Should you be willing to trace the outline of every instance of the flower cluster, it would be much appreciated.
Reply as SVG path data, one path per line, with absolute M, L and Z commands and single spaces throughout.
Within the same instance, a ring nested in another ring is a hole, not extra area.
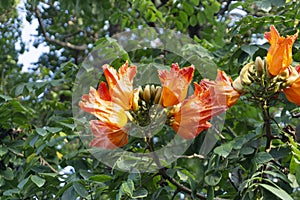
M 255 84 L 259 85 L 263 89 L 259 95 L 259 91 L 256 91 L 256 96 L 260 98 L 265 99 L 272 98 L 278 92 L 283 91 L 289 101 L 300 105 L 300 66 L 295 67 L 291 66 L 292 60 L 292 47 L 294 43 L 298 36 L 298 32 L 291 36 L 282 37 L 273 25 L 270 28 L 270 32 L 266 32 L 264 36 L 270 42 L 270 47 L 268 51 L 267 56 L 265 60 L 263 60 L 259 57 L 256 58 L 255 62 L 251 62 L 245 65 L 242 69 L 238 78 L 234 80 L 233 86 L 238 92 L 244 93 L 255 90 Z
M 218 71 L 216 79 L 213 81 L 205 79 L 200 81 L 200 83 L 194 83 L 194 93 L 187 97 L 188 89 L 193 77 L 194 71 L 194 66 L 190 66 L 180 69 L 178 64 L 172 64 L 170 71 L 164 70 L 158 70 L 158 75 L 162 85 L 161 86 L 147 85 L 143 87 L 133 88 L 133 79 L 137 72 L 137 66 L 129 66 L 127 62 L 117 70 L 107 65 L 103 66 L 104 73 L 107 83 L 101 81 L 97 90 L 91 87 L 89 94 L 83 95 L 79 105 L 83 110 L 94 115 L 98 119 L 90 121 L 90 125 L 94 138 L 89 145 L 109 149 L 125 146 L 128 142 L 128 128 L 127 123 L 130 122 L 140 126 L 146 126 L 151 121 L 149 113 L 153 106 L 158 105 L 162 108 L 161 111 L 165 113 L 167 117 L 166 124 L 172 127 L 178 135 L 185 139 L 191 139 L 195 137 L 204 130 L 208 129 L 211 125 L 208 121 L 213 117 L 225 111 L 237 101 L 240 95 L 232 86 L 232 80 L 222 71 Z

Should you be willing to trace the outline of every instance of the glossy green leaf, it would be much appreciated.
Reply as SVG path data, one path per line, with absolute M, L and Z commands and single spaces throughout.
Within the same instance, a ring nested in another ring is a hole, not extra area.
M 264 164 L 272 160 L 273 160 L 273 158 L 269 153 L 265 152 L 260 152 L 255 155 L 255 160 L 257 164 Z
M 112 179 L 112 177 L 107 175 L 103 175 L 99 174 L 100 175 L 95 175 L 90 177 L 89 180 L 95 181 L 98 182 L 103 182 L 108 181 Z
M 36 128 L 36 132 L 40 135 L 42 136 L 46 136 L 47 134 L 47 130 L 42 128 Z
M 14 178 L 14 174 L 13 170 L 9 167 L 7 167 L 4 171 L 0 172 L 4 179 L 9 180 L 13 180 Z
M 222 145 L 217 147 L 214 149 L 214 153 L 216 153 L 216 154 L 224 157 L 225 158 L 229 155 L 233 147 L 233 142 L 227 142 L 229 143 L 222 144 Z
M 88 195 L 89 194 L 85 187 L 80 183 L 79 182 L 75 182 L 74 181 L 73 186 L 75 190 L 81 197 L 86 198 Z
M 46 180 L 36 175 L 32 175 L 34 176 L 31 176 L 31 181 L 37 185 L 39 187 L 41 187 L 45 184 Z
M 121 186 L 121 190 L 130 197 L 132 197 L 134 189 L 135 189 L 134 184 L 135 183 L 131 180 L 126 181 L 128 182 L 123 182 Z
M 67 188 L 61 197 L 61 200 L 71 200 L 76 199 L 76 192 L 73 186 L 72 186 L 68 188 Z
M 264 188 L 275 195 L 276 196 L 283 200 L 293 200 L 293 198 L 285 191 L 280 188 L 265 184 L 259 183 L 258 185 Z

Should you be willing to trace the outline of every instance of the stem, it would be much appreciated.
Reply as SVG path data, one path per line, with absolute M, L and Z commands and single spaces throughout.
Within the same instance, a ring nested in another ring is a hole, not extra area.
M 166 180 L 167 180 L 171 183 L 177 187 L 177 191 L 181 191 L 191 195 L 193 194 L 193 191 L 189 188 L 181 184 L 176 180 L 168 175 L 165 168 L 162 166 L 160 161 L 155 151 L 154 150 L 152 139 L 152 138 L 147 137 L 147 141 L 148 147 L 151 153 L 153 159 L 159 169 L 159 171 L 158 173 Z M 207 199 L 206 195 L 200 194 L 201 193 L 196 193 L 195 196 L 200 199 L 205 200 Z M 223 200 L 225 199 L 218 198 L 214 198 L 214 200 Z M 145 135 L 148 136 L 148 134 Z
M 263 106 L 262 107 L 263 112 L 264 126 L 265 127 L 267 140 L 266 145 L 266 150 L 269 150 L 271 146 L 272 135 L 271 130 L 271 117 L 270 117 L 268 101 L 265 101 Z

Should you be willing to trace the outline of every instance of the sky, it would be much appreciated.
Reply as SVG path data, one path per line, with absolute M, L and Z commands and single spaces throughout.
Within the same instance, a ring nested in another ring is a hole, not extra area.
M 36 29 L 38 26 L 38 21 L 35 17 L 30 24 L 26 19 L 26 13 L 25 6 L 26 0 L 21 0 L 17 8 L 19 16 L 22 21 L 22 33 L 21 37 L 24 43 L 25 43 L 25 47 L 26 51 L 22 54 L 19 55 L 18 65 L 19 64 L 23 64 L 22 72 L 26 72 L 30 70 L 28 69 L 35 66 L 31 63 L 33 63 L 37 61 L 40 56 L 43 52 L 49 52 L 49 47 L 44 44 L 39 44 L 39 45 L 36 49 L 33 45 L 34 41 L 34 36 L 38 34 L 37 33 Z M 20 48 L 20 44 L 16 44 L 16 49 Z

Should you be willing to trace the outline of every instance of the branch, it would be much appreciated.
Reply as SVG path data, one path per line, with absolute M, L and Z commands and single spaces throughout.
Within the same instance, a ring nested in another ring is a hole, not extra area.
M 83 51 L 87 49 L 87 45 L 75 45 L 68 42 L 64 42 L 59 40 L 53 39 L 51 39 L 48 35 L 47 37 L 47 32 L 44 25 L 42 21 L 41 15 L 39 10 L 36 6 L 35 11 L 35 13 L 38 20 L 39 25 L 41 28 L 42 33 L 45 38 L 45 40 L 51 43 L 52 43 L 65 47 L 72 49 L 72 50 Z
M 273 139 L 271 131 L 271 121 L 270 121 L 271 119 L 269 111 L 269 106 L 267 100 L 262 107 L 263 112 L 264 126 L 265 127 L 267 140 L 266 145 L 266 150 L 269 150 L 271 146 L 271 140 Z
M 147 141 L 148 147 L 152 155 L 154 161 L 159 169 L 159 174 L 166 180 L 167 180 L 177 187 L 177 191 L 181 191 L 186 193 L 190 195 L 194 194 L 193 193 L 193 191 L 189 188 L 181 184 L 176 180 L 168 175 L 165 169 L 161 164 L 159 159 L 157 155 L 154 150 L 153 145 L 151 138 L 148 138 L 148 143 Z M 204 195 L 199 193 L 196 193 L 195 196 L 200 199 L 205 200 L 208 198 Z M 223 200 L 225 199 L 218 198 L 214 198 L 214 200 Z

